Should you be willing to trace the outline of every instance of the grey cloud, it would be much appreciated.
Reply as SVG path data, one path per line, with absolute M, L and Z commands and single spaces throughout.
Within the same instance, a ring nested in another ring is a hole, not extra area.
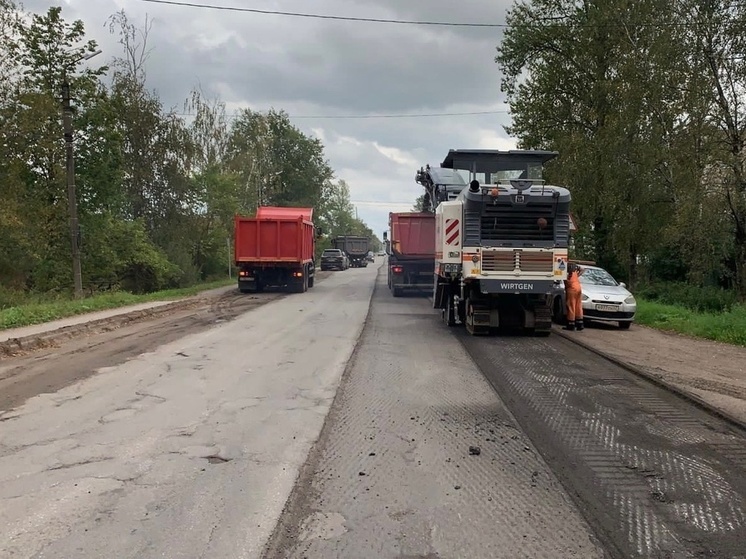
M 99 64 L 122 52 L 117 40 L 104 26 L 107 18 L 123 6 L 132 23 L 141 26 L 147 13 L 154 23 L 148 43 L 153 50 L 147 65 L 148 85 L 159 93 L 165 107 L 180 109 L 190 90 L 199 83 L 209 97 L 218 96 L 232 107 L 250 107 L 257 110 L 283 109 L 292 115 L 482 111 L 500 108 L 499 73 L 494 57 L 502 29 L 454 28 L 335 22 L 162 6 L 130 0 L 69 0 L 63 4 L 63 18 L 84 20 L 89 37 L 95 38 L 105 53 Z M 399 204 L 412 204 L 423 189 L 413 181 L 416 168 L 427 163 L 438 164 L 450 148 L 487 147 L 484 143 L 509 141 L 501 127 L 510 121 L 507 114 L 452 117 L 356 120 L 299 119 L 293 122 L 308 134 L 323 129 L 327 156 L 339 177 L 349 181 L 353 200 L 367 203 L 358 207 L 359 214 L 378 234 L 387 227 L 388 211 L 404 209 Z M 510 0 L 329 0 L 284 0 L 280 3 L 259 3 L 255 7 L 337 15 L 444 21 L 504 23 Z M 401 150 L 406 162 L 401 164 L 383 155 L 374 145 Z M 47 0 L 26 0 L 25 8 L 42 13 L 49 8 Z M 392 204 L 390 208 L 371 204 L 377 202 Z M 242 4 L 215 0 L 214 4 Z
M 149 43 L 154 49 L 148 67 L 151 85 L 161 93 L 167 106 L 180 102 L 198 80 L 208 89 L 218 81 L 225 83 L 235 100 L 275 106 L 301 101 L 310 101 L 336 111 L 359 112 L 395 112 L 417 110 L 434 110 L 451 104 L 492 102 L 500 96 L 498 71 L 493 59 L 500 34 L 493 30 L 438 28 L 361 23 L 330 22 L 153 5 L 130 0 L 124 6 L 134 23 L 141 24 L 148 12 L 154 21 Z M 420 19 L 454 19 L 476 21 L 502 21 L 505 11 L 499 2 L 482 1 L 459 4 L 459 10 L 453 10 L 453 2 L 399 2 L 381 0 L 374 2 L 315 2 L 314 12 L 356 15 L 375 15 L 383 10 L 387 16 Z M 70 18 L 80 17 L 86 22 L 89 33 L 108 47 L 105 51 L 119 54 L 119 46 L 102 26 L 106 18 L 118 8 L 115 2 L 91 3 L 74 0 L 62 11 Z M 209 46 L 200 45 L 199 34 L 217 40 L 227 36 L 225 43 Z M 44 2 L 33 0 L 27 7 L 41 10 Z M 299 11 L 308 11 L 307 3 L 295 3 Z

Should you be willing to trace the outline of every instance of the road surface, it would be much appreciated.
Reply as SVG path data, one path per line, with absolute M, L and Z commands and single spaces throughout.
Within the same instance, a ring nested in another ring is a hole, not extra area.
M 386 286 L 386 275 L 380 274 L 368 322 L 318 444 L 304 470 L 265 557 L 270 558 L 497 558 L 516 559 L 599 558 L 604 556 L 589 527 L 532 444 L 456 338 L 436 320 L 427 300 L 421 297 L 393 298 Z
M 229 322 L 214 324 L 212 328 L 184 336 L 178 331 L 156 339 L 152 324 L 128 341 L 135 348 L 150 347 L 149 352 L 113 366 L 59 390 L 33 397 L 18 408 L 0 414 L 0 557 L 106 558 L 258 557 L 293 486 L 298 471 L 320 431 L 344 369 L 362 329 L 368 310 L 376 271 L 368 268 L 334 274 L 306 293 L 278 298 Z M 77 354 L 45 355 L 41 361 L 47 376 L 57 366 L 63 377 L 76 380 L 77 363 L 84 369 L 102 365 L 107 358 L 120 361 L 101 339 L 91 338 L 93 359 L 82 340 Z M 20 387 L 42 373 L 5 370 L 5 375 Z
M 306 294 L 218 295 L 209 305 L 64 343 L 61 347 L 1 361 L 0 365 L 0 557 L 279 558 L 618 558 L 746 558 L 746 438 L 742 431 L 562 338 L 509 337 L 475 338 L 441 324 L 425 297 L 392 298 L 375 266 L 330 274 Z

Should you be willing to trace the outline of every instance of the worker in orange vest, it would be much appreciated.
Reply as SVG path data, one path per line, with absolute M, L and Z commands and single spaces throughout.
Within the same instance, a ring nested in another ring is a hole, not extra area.
M 573 263 L 569 263 L 568 267 L 567 278 L 565 282 L 567 321 L 566 330 L 583 330 L 582 288 L 579 277 L 584 273 L 584 269 L 577 264 Z

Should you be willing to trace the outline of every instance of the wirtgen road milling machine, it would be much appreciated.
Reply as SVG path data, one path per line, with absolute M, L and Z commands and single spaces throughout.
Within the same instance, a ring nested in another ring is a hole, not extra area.
M 436 248 L 433 307 L 442 311 L 443 318 L 448 326 L 464 324 L 471 335 L 485 335 L 497 328 L 518 329 L 540 335 L 549 335 L 551 328 L 551 303 L 555 282 L 566 280 L 570 226 L 570 192 L 565 188 L 545 184 L 542 178 L 544 164 L 560 154 L 548 151 L 451 150 L 438 168 L 427 166 L 416 173 L 416 181 L 426 189 L 425 201 L 435 213 Z M 469 184 L 458 170 L 468 172 Z

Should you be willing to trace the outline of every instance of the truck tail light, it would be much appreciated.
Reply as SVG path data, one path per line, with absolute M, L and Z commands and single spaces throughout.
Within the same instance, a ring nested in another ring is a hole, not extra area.
M 393 273 L 402 273 L 403 271 L 403 267 L 401 266 L 392 266 L 392 268 L 391 268 Z
M 251 276 L 251 272 L 242 270 L 240 271 L 239 272 L 239 276 L 242 277 L 247 277 Z
M 293 276 L 297 278 L 299 278 L 303 276 L 303 273 L 301 272 L 293 272 Z

